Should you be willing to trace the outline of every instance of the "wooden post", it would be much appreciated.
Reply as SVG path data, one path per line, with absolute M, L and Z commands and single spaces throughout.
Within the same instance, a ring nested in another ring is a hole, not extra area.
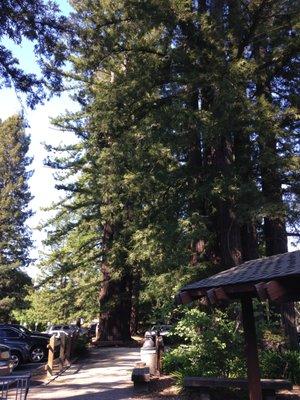
M 249 392 L 249 400 L 262 400 L 262 388 L 260 378 L 260 374 L 258 356 L 258 352 L 256 334 L 252 300 L 249 296 L 241 299 L 242 309 L 242 316 L 244 332 L 245 342 L 245 349 L 247 361 L 248 382 Z
M 72 340 L 70 335 L 69 334 L 66 338 L 66 347 L 65 360 L 65 364 L 66 366 L 70 366 L 71 364 L 71 354 Z
M 50 339 L 48 347 L 49 350 L 48 355 L 48 360 L 46 368 L 47 370 L 47 376 L 50 377 L 53 375 L 54 357 L 55 357 L 54 352 L 55 354 L 55 336 L 53 335 Z
M 66 355 L 66 335 L 65 333 L 61 333 L 60 336 L 60 346 L 59 363 L 59 369 L 60 371 L 64 368 Z

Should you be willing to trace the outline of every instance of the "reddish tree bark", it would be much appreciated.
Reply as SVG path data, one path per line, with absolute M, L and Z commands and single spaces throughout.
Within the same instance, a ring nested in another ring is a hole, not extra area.
M 113 277 L 109 266 L 105 259 L 108 251 L 110 243 L 113 238 L 113 229 L 109 224 L 105 224 L 103 231 L 103 245 L 104 259 L 101 264 L 101 271 L 103 278 L 100 289 L 99 296 L 99 304 L 100 308 L 99 323 L 100 341 L 127 341 L 131 339 L 130 330 L 131 299 L 132 289 L 132 278 L 130 274 L 122 273 L 121 277 L 115 278 Z

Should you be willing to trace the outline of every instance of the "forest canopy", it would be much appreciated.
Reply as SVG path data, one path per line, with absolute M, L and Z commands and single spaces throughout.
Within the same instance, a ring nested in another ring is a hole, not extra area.
M 73 1 L 74 12 L 69 16 L 73 34 L 65 37 L 69 53 L 70 72 L 69 79 L 75 79 L 78 89 L 73 96 L 81 106 L 81 111 L 58 117 L 54 123 L 61 130 L 74 132 L 79 139 L 75 145 L 51 149 L 47 164 L 57 170 L 57 188 L 65 191 L 67 197 L 57 207 L 56 217 L 49 221 L 47 243 L 52 249 L 43 262 L 44 282 L 58 290 L 81 293 L 75 298 L 99 297 L 102 337 L 128 338 L 139 322 L 158 318 L 171 319 L 172 296 L 183 283 L 241 263 L 246 260 L 286 252 L 288 232 L 298 236 L 299 208 L 299 132 L 297 110 L 299 91 L 299 59 L 296 51 L 299 41 L 297 26 L 297 1 L 272 1 L 230 2 L 225 0 L 205 1 L 118 1 L 105 2 Z M 78 309 L 70 313 L 70 317 L 81 312 L 82 305 L 79 301 Z M 74 303 L 70 294 L 69 310 L 73 310 Z
M 120 0 L 95 2 L 86 0 L 72 0 L 74 10 L 67 19 L 64 32 L 38 31 L 33 23 L 32 40 L 38 39 L 37 51 L 50 56 L 51 75 L 54 91 L 61 88 L 63 76 L 67 87 L 72 86 L 72 96 L 81 109 L 58 117 L 52 122 L 65 135 L 67 131 L 78 136 L 75 145 L 48 146 L 49 154 L 46 164 L 56 171 L 57 187 L 66 197 L 54 206 L 55 216 L 45 224 L 47 253 L 40 263 L 41 273 L 39 290 L 31 294 L 32 310 L 24 318 L 36 318 L 43 302 L 51 300 L 57 307 L 57 319 L 72 319 L 83 315 L 88 319 L 100 313 L 101 339 L 126 340 L 141 325 L 157 321 L 168 322 L 182 311 L 174 311 L 173 296 L 181 285 L 255 258 L 286 252 L 288 235 L 299 236 L 299 126 L 297 110 L 299 103 L 299 62 L 298 1 L 273 0 L 237 1 Z M 57 27 L 56 11 L 53 5 L 53 27 Z M 44 19 L 47 6 L 38 2 Z M 40 43 L 45 34 L 50 34 L 50 39 Z M 58 68 L 64 63 L 68 64 L 68 70 Z M 35 300 L 41 294 L 41 303 Z

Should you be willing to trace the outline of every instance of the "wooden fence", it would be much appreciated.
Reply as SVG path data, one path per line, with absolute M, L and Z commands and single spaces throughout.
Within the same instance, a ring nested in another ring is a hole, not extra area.
M 48 360 L 45 368 L 47 372 L 47 376 L 50 377 L 59 372 L 70 365 L 73 345 L 76 338 L 75 336 L 68 335 L 61 333 L 59 337 L 52 336 L 49 343 L 48 348 Z

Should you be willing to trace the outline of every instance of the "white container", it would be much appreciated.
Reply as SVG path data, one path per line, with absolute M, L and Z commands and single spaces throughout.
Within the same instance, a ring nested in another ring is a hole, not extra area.
M 140 353 L 142 362 L 146 363 L 146 366 L 149 367 L 151 376 L 152 375 L 156 375 L 157 371 L 157 357 L 156 348 L 141 348 Z

